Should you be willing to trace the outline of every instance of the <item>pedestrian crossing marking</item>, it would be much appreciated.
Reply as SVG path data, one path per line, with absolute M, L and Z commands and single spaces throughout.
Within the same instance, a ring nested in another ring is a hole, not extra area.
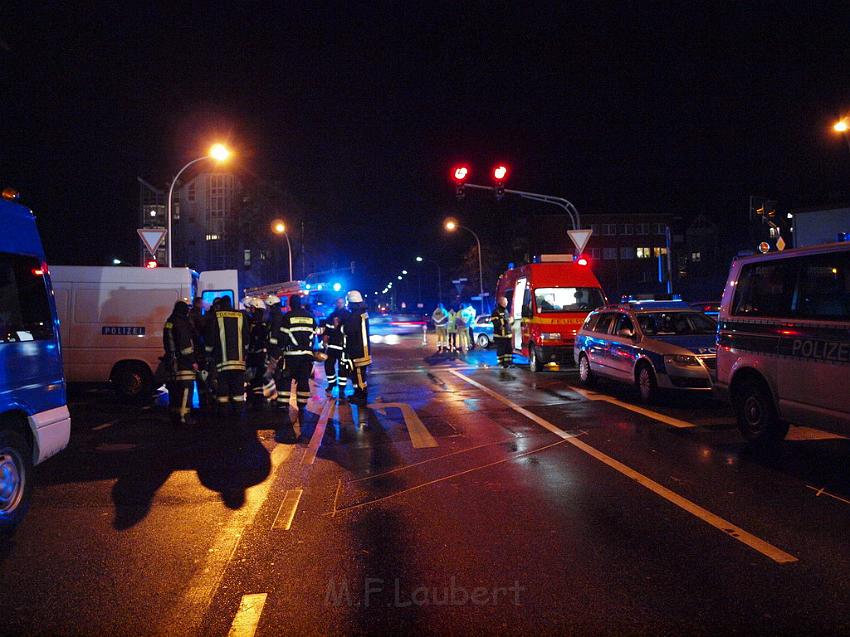
M 267 593 L 242 595 L 239 608 L 228 633 L 228 637 L 254 637 L 267 597 Z

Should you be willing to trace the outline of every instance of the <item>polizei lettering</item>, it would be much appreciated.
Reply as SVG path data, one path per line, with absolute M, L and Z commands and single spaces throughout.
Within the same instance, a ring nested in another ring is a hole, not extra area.
M 790 355 L 797 357 L 847 363 L 850 362 L 850 343 L 846 342 L 817 340 L 811 339 L 793 339 Z
M 145 326 L 102 326 L 102 335 L 118 336 L 120 335 L 141 336 L 145 335 Z

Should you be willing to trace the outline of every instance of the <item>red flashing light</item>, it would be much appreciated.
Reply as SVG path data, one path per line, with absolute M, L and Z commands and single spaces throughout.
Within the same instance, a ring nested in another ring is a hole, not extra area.
M 31 273 L 35 276 L 42 276 L 48 273 L 48 266 L 46 262 L 43 262 L 40 267 L 33 268 Z
M 587 266 L 589 262 L 588 263 L 588 259 L 584 257 L 580 257 L 577 261 L 577 264 L 581 266 Z
M 453 179 L 456 183 L 461 184 L 467 180 L 469 174 L 469 170 L 468 166 L 464 165 L 460 165 L 452 169 L 452 175 Z
M 154 269 L 158 267 L 158 264 L 156 260 L 148 260 L 145 265 L 145 268 L 150 269 Z
M 496 166 L 493 170 L 493 177 L 496 182 L 503 182 L 507 177 L 508 173 L 508 169 L 505 165 L 501 164 Z

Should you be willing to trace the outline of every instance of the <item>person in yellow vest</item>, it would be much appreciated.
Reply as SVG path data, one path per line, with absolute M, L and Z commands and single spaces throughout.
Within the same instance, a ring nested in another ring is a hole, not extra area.
M 437 352 L 440 353 L 448 349 L 447 328 L 448 315 L 442 303 L 440 302 L 432 314 L 432 320 L 435 326 L 437 342 Z
M 448 312 L 447 325 L 448 347 L 448 351 L 453 353 L 457 351 L 457 326 L 456 322 L 457 314 L 454 308 L 450 308 Z

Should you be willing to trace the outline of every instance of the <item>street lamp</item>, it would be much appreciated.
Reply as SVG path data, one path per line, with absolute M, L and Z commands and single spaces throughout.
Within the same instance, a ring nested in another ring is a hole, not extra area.
M 479 284 L 481 309 L 482 315 L 484 311 L 483 271 L 482 260 L 481 243 L 477 234 L 469 228 L 460 224 L 456 219 L 450 217 L 445 220 L 444 226 L 447 231 L 452 232 L 458 228 L 465 230 L 472 234 L 476 241 L 478 250 L 479 274 Z
M 850 148 L 850 136 L 848 136 L 848 131 L 850 131 L 850 122 L 846 116 L 838 121 L 833 125 L 833 130 L 843 135 L 848 145 L 848 148 Z
M 293 281 L 292 253 L 291 244 L 287 233 L 286 232 L 286 224 L 281 220 L 277 219 L 272 222 L 271 229 L 275 234 L 284 236 L 286 240 L 288 251 L 289 281 Z
M 436 260 L 428 259 L 426 260 L 430 262 L 435 265 L 437 270 L 438 288 L 438 299 L 439 303 L 442 303 L 442 295 L 441 272 L 441 268 L 439 264 Z M 415 259 L 419 263 L 423 263 L 426 259 L 420 256 L 415 257 Z
M 231 152 L 227 147 L 219 143 L 215 143 L 210 149 L 208 154 L 190 161 L 179 170 L 173 179 L 170 185 L 166 204 L 167 230 L 166 234 L 167 242 L 167 267 L 173 268 L 172 249 L 173 240 L 172 235 L 172 217 L 173 191 L 177 181 L 184 171 L 194 164 L 207 159 L 212 159 L 219 163 L 226 161 L 230 157 Z

